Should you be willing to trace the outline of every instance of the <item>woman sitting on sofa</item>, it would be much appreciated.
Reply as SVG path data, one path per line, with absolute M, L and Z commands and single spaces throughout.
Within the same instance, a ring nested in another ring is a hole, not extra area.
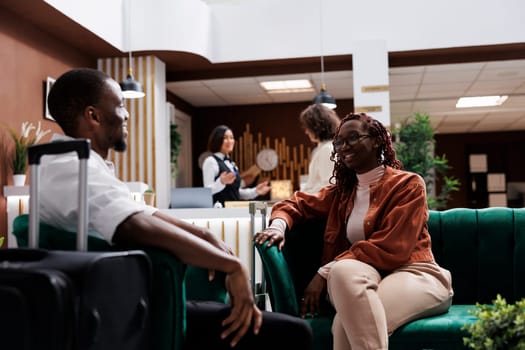
M 321 298 L 327 289 L 328 296 L 336 311 L 332 327 L 334 349 L 388 349 L 388 336 L 403 324 L 415 319 L 445 312 L 450 306 L 453 294 L 450 273 L 435 262 L 431 249 L 431 241 L 427 227 L 428 213 L 425 182 L 419 175 L 401 170 L 402 164 L 396 158 L 389 133 L 379 121 L 365 114 L 348 114 L 339 125 L 333 140 L 334 151 L 331 156 L 335 163 L 333 176 L 335 184 L 324 187 L 316 195 L 297 191 L 291 199 L 282 201 L 273 206 L 270 226 L 254 238 L 257 244 L 269 240 L 269 246 L 276 245 L 282 249 L 286 229 L 301 221 L 316 218 L 325 218 L 327 223 L 324 235 L 322 265 L 304 291 L 301 308 L 303 317 L 318 311 Z

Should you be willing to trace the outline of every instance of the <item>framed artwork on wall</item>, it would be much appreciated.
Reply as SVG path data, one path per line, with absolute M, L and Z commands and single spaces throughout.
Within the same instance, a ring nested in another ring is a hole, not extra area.
M 47 100 L 47 98 L 51 88 L 55 81 L 55 79 L 50 77 L 47 77 L 45 84 L 44 104 L 44 118 L 50 120 L 54 121 L 54 119 L 49 112 Z

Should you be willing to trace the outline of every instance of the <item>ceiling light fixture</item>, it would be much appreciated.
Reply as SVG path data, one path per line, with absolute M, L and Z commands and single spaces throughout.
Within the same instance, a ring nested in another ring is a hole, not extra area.
M 498 106 L 504 103 L 509 97 L 505 95 L 500 96 L 496 95 L 497 96 L 483 96 L 467 97 L 463 97 L 459 98 L 456 104 L 456 108 L 468 108 L 479 107 Z
M 327 92 L 325 83 L 324 78 L 324 63 L 323 48 L 324 50 L 323 43 L 323 23 L 322 0 L 319 0 L 320 26 L 320 50 L 321 72 L 321 84 L 319 94 L 314 97 L 313 102 L 315 104 L 321 104 L 333 110 L 337 106 L 335 100 L 333 96 Z
M 139 82 L 134 79 L 133 74 L 133 66 L 132 53 L 133 52 L 129 51 L 129 60 L 128 73 L 126 79 L 120 83 L 120 85 L 124 98 L 128 99 L 132 99 L 141 98 L 145 96 L 142 86 Z M 131 23 L 131 1 L 127 1 L 128 20 L 126 24 L 128 40 L 128 44 L 131 48 L 131 29 L 130 31 Z
M 298 80 L 294 80 L 272 81 L 264 81 L 259 83 L 264 90 L 269 93 L 292 93 L 309 92 L 314 91 L 313 87 L 309 79 L 300 79 Z

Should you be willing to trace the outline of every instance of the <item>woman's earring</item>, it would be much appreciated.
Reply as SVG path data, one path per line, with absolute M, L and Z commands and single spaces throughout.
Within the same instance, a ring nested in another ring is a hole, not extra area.
M 385 160 L 384 151 L 384 149 L 381 149 L 379 160 L 380 163 L 383 164 Z

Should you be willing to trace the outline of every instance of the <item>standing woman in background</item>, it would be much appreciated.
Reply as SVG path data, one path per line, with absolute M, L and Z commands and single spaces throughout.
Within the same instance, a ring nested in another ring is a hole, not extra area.
M 300 190 L 309 193 L 315 193 L 328 184 L 333 172 L 334 162 L 330 159 L 333 149 L 332 142 L 336 129 L 339 124 L 340 120 L 336 113 L 332 110 L 320 104 L 313 104 L 302 111 L 299 118 L 301 125 L 310 141 L 318 145 L 312 151 L 307 183 Z
M 213 196 L 213 203 L 219 202 L 223 207 L 225 201 L 229 201 L 248 200 L 253 199 L 259 195 L 264 195 L 270 191 L 271 186 L 265 181 L 252 188 L 243 188 L 245 185 L 241 179 L 238 168 L 229 156 L 233 150 L 235 142 L 234 136 L 232 131 L 227 125 L 219 125 L 213 129 L 208 140 L 208 150 L 214 154 L 205 159 L 202 166 L 204 187 L 211 188 Z

